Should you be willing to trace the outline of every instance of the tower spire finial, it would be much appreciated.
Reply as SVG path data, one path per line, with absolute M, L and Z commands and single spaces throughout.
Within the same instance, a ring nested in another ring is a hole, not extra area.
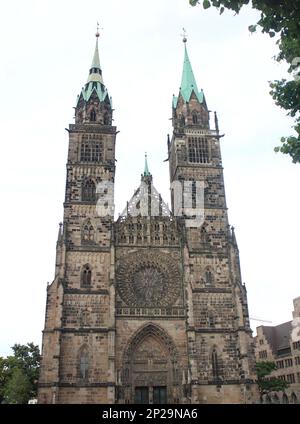
M 147 152 L 145 152 L 145 161 L 144 172 L 144 176 L 146 177 L 151 175 L 149 171 L 147 159 Z
M 183 38 L 183 43 L 186 44 L 187 40 L 187 32 L 185 28 L 182 28 L 183 32 L 181 35 Z
M 99 55 L 98 44 L 98 40 L 100 35 L 99 30 L 99 23 L 97 20 L 97 27 L 95 35 L 96 39 L 96 44 L 93 58 L 91 66 L 91 69 L 95 68 L 97 69 L 101 69 L 100 64 Z

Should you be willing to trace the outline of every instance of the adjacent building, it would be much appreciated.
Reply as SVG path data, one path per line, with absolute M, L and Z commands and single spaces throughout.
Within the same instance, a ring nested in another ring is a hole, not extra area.
M 267 403 L 298 403 L 300 400 L 300 297 L 293 300 L 294 307 L 293 316 L 293 320 L 281 324 L 276 326 L 261 326 L 257 327 L 257 336 L 255 337 L 256 353 L 256 361 L 271 361 L 276 363 L 277 369 L 269 376 L 280 378 L 288 383 L 288 388 L 283 392 L 275 393 L 271 393 L 262 400 Z

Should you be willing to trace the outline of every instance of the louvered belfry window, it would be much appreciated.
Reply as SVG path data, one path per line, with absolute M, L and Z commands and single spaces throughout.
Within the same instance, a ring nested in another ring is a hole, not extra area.
M 208 141 L 206 138 L 198 137 L 189 137 L 188 140 L 188 150 L 189 162 L 196 163 L 209 163 L 209 152 Z
M 103 147 L 102 142 L 99 140 L 86 138 L 84 137 L 81 143 L 80 154 L 80 161 L 83 162 L 97 163 L 102 161 L 102 157 Z

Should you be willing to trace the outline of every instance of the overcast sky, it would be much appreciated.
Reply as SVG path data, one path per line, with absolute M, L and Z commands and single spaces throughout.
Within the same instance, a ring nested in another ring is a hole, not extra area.
M 292 319 L 292 299 L 300 295 L 299 278 L 299 215 L 300 211 L 299 188 L 300 165 L 293 165 L 290 159 L 272 151 L 281 136 L 290 134 L 292 122 L 274 103 L 269 94 L 268 81 L 286 76 L 286 67 L 275 62 L 273 58 L 277 51 L 275 40 L 261 34 L 250 35 L 247 28 L 257 21 L 257 14 L 247 7 L 238 17 L 227 11 L 221 16 L 213 9 L 205 11 L 200 7 L 191 8 L 186 0 L 97 0 L 76 1 L 16 0 L 2 4 L 0 20 L 1 142 L 1 222 L 0 355 L 7 355 L 14 343 L 41 342 L 44 319 L 47 281 L 53 280 L 58 223 L 62 221 L 68 139 L 65 129 L 72 122 L 76 97 L 86 80 L 94 49 L 96 22 L 101 22 L 100 59 L 105 83 L 113 99 L 115 124 L 120 132 L 117 137 L 116 209 L 120 212 L 139 184 L 144 160 L 144 151 L 148 151 L 149 165 L 156 187 L 169 203 L 168 165 L 165 161 L 167 134 L 172 132 L 170 119 L 172 94 L 178 94 L 183 62 L 182 26 L 186 28 L 188 35 L 188 51 L 199 89 L 203 87 L 209 109 L 218 111 L 220 129 L 226 136 L 221 139 L 227 201 L 230 223 L 235 226 L 240 252 L 243 280 L 247 285 L 250 316 L 278 323 Z M 263 323 L 252 320 L 252 328 Z

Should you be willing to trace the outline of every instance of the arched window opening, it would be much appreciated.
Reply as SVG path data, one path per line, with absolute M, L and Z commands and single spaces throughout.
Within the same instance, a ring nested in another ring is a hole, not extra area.
M 267 404 L 271 404 L 271 399 L 269 395 L 266 395 L 265 402 Z
M 88 179 L 84 181 L 82 189 L 82 201 L 86 201 L 91 202 L 96 200 L 96 189 L 95 184 L 92 179 Z
M 214 348 L 212 352 L 211 358 L 212 362 L 212 369 L 213 379 L 218 380 L 220 377 L 220 368 L 219 364 L 218 355 L 216 349 Z
M 83 349 L 80 354 L 79 357 L 79 377 L 84 380 L 85 380 L 88 378 L 89 360 L 88 353 L 86 349 Z
M 213 282 L 213 278 L 212 273 L 210 270 L 206 270 L 205 275 L 205 281 L 206 285 L 211 286 Z
M 284 404 L 288 404 L 289 402 L 287 395 L 284 393 L 282 397 L 282 403 Z
M 82 238 L 84 243 L 89 243 L 94 241 L 94 228 L 89 221 L 84 225 L 83 230 L 83 236 Z
M 104 125 L 109 125 L 110 123 L 110 121 L 108 113 L 105 113 L 104 118 Z
M 297 397 L 294 392 L 293 394 L 292 392 L 291 399 L 291 403 L 293 404 L 297 404 Z
M 198 118 L 196 113 L 193 113 L 192 118 L 193 124 L 197 124 L 198 122 Z
M 91 270 L 90 265 L 86 264 L 87 265 L 84 265 L 82 272 L 82 286 L 90 286 L 91 284 L 91 277 L 92 273 Z
M 215 326 L 215 321 L 214 317 L 212 313 L 209 313 L 207 320 L 208 318 L 208 326 L 212 328 L 213 327 Z
M 96 113 L 94 109 L 92 109 L 90 113 L 90 121 L 94 121 L 92 122 L 96 121 Z
M 133 235 L 129 235 L 129 243 L 132 244 L 134 243 L 134 236 Z
M 130 231 L 134 231 L 134 223 L 129 223 L 128 226 L 128 230 Z
M 203 225 L 200 231 L 200 241 L 203 245 L 204 244 L 208 243 L 209 239 L 205 226 Z
M 185 124 L 185 117 L 182 115 L 180 118 L 180 126 L 184 126 Z

